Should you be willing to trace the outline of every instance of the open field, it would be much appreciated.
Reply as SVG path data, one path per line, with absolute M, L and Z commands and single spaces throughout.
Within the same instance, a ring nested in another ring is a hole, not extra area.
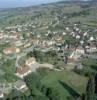
M 72 96 L 72 92 L 75 93 L 81 94 L 85 92 L 87 82 L 87 78 L 86 78 L 83 76 L 81 76 L 71 71 L 64 71 L 58 72 L 57 71 L 53 72 L 48 73 L 48 75 L 47 75 L 41 80 L 43 84 L 47 85 L 49 87 L 53 87 L 54 88 L 58 91 L 62 98 L 60 99 L 63 100 L 67 100 L 67 99 L 68 96 Z M 63 85 L 60 83 L 63 82 Z

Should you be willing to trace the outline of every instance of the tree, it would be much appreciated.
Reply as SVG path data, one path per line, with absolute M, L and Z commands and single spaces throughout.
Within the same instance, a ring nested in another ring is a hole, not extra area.
M 49 99 L 50 100 L 60 100 L 60 96 L 58 92 L 59 91 L 57 91 L 53 88 L 47 88 L 46 95 Z
M 47 97 L 43 96 L 36 96 L 36 98 L 35 96 L 33 100 L 49 100 Z
M 39 74 L 35 73 L 33 73 L 29 74 L 29 75 L 25 77 L 25 81 L 27 85 L 31 92 L 32 92 L 36 89 L 40 89 L 41 85 L 40 78 Z
M 86 90 L 85 99 L 86 100 L 96 100 L 95 97 L 95 79 L 93 75 L 92 74 L 89 78 L 89 79 Z
M 64 60 L 65 64 L 69 63 L 68 62 L 68 57 L 66 56 L 65 55 Z
M 24 32 L 22 35 L 24 39 L 28 38 L 27 33 Z
M 7 99 L 10 100 L 29 100 L 27 96 L 23 93 L 14 89 L 13 89 L 9 95 L 8 95 Z
M 33 57 L 33 52 L 31 51 L 26 55 L 29 57 Z

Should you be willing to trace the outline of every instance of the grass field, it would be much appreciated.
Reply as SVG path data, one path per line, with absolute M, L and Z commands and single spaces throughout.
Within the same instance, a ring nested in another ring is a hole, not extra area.
M 55 88 L 59 93 L 61 98 L 61 100 L 67 100 L 68 95 L 69 96 L 72 96 L 74 94 L 81 94 L 85 92 L 87 82 L 87 78 L 83 76 L 81 76 L 71 71 L 64 71 L 58 72 L 54 71 L 54 72 L 47 73 L 49 74 L 47 75 L 41 80 L 43 84 L 47 85 L 46 86 Z

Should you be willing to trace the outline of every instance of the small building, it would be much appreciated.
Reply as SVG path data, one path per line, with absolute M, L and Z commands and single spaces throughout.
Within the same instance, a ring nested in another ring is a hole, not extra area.
M 13 45 L 16 45 L 18 47 L 23 45 L 24 43 L 22 41 L 18 40 L 14 42 Z
M 81 56 L 85 54 L 84 49 L 81 47 L 77 47 L 79 48 L 75 48 L 77 49 L 73 51 L 69 57 L 69 60 L 73 62 L 78 61 L 81 57 Z
M 68 33 L 64 32 L 61 34 L 65 35 Z
M 28 89 L 26 84 L 23 80 L 19 80 L 14 83 L 14 88 L 19 91 L 23 91 L 24 92 Z
M 92 41 L 96 40 L 94 38 L 94 37 L 91 36 L 89 40 Z
M 30 47 L 31 45 L 31 43 L 28 43 L 24 45 L 24 48 Z
M 81 39 L 80 44 L 83 45 L 84 43 L 83 39 L 82 41 Z
M 26 62 L 26 65 L 29 66 L 31 66 L 36 63 L 36 59 L 33 57 L 29 58 Z
M 23 65 L 25 66 L 21 66 L 16 69 L 16 75 L 21 78 L 25 77 L 26 76 L 32 72 L 29 66 Z
M 92 52 L 96 52 L 97 50 L 96 46 L 92 45 L 94 46 L 90 46 L 90 51 Z
M 76 39 L 80 39 L 80 35 L 76 35 Z
M 83 36 L 87 36 L 88 33 L 86 31 L 83 35 Z
M 75 50 L 76 54 L 84 54 L 85 52 L 84 51 L 84 47 L 83 49 L 80 45 L 80 47 L 76 48 L 76 52 Z
M 69 31 L 70 30 L 69 27 L 66 27 L 66 30 Z
M 16 47 L 9 47 L 11 48 L 7 48 L 3 50 L 4 54 L 8 55 L 9 54 L 19 53 L 20 51 L 20 49 Z
M 97 52 L 97 50 L 96 46 L 93 45 L 88 47 L 87 46 L 86 51 L 89 53 Z

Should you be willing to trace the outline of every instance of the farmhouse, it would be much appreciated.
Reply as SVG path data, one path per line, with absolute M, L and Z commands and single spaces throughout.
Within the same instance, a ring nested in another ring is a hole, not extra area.
M 21 78 L 25 77 L 26 76 L 31 73 L 31 70 L 29 66 L 23 65 L 25 66 L 21 66 L 16 69 L 16 75 Z

